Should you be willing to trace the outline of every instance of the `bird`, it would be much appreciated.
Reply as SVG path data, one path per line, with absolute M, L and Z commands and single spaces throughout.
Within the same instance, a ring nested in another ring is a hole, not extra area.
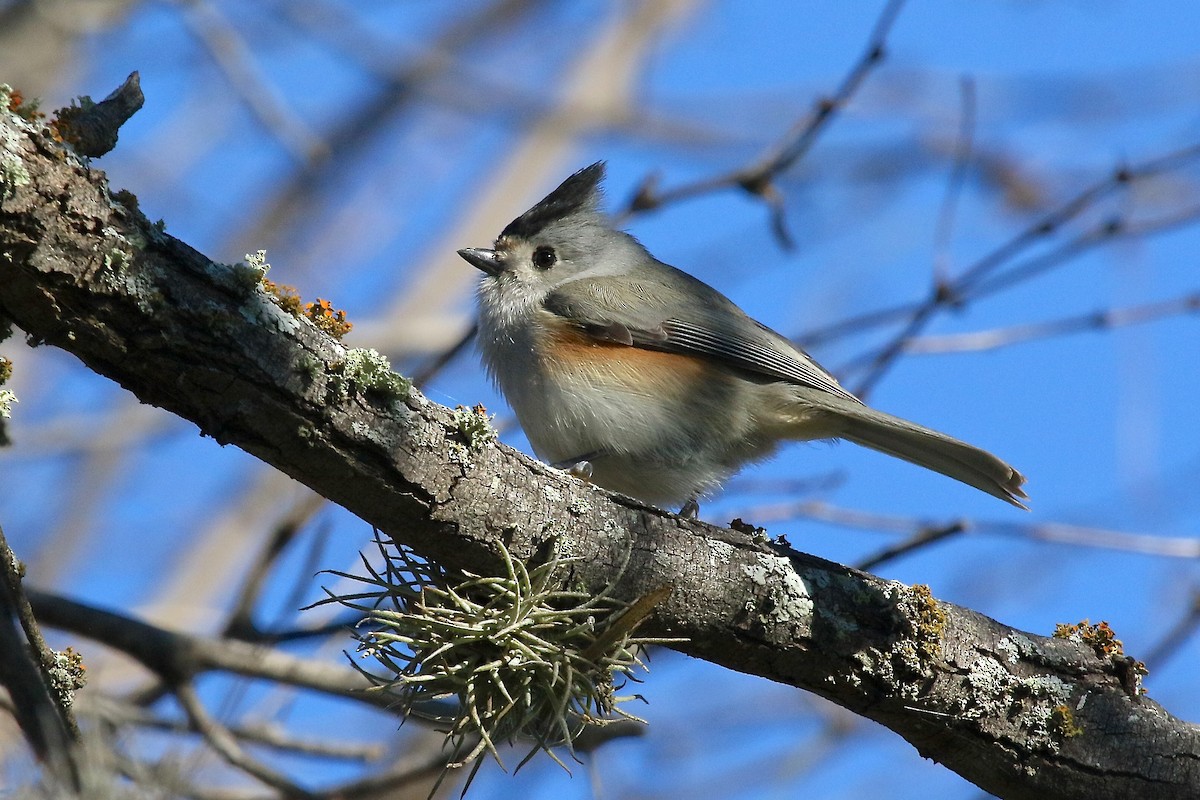
M 1006 462 L 984 450 L 934 430 L 869 407 L 796 344 L 748 315 L 715 287 L 657 259 L 631 235 L 616 228 L 601 208 L 605 162 L 599 161 L 572 174 L 553 191 L 502 229 L 491 248 L 467 247 L 456 252 L 484 274 L 478 285 L 478 342 L 485 368 L 513 409 L 536 455 L 554 466 L 567 469 L 601 487 L 656 505 L 680 505 L 683 516 L 697 516 L 700 501 L 746 464 L 767 458 L 785 441 L 846 440 L 951 477 L 1021 509 L 1026 478 Z

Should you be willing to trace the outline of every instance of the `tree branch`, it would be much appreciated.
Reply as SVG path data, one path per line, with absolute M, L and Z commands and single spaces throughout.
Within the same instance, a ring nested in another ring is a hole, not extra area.
M 644 626 L 647 635 L 688 637 L 677 649 L 734 669 L 807 689 L 892 729 L 933 758 L 995 795 L 1011 798 L 1195 797 L 1200 791 L 1200 729 L 1173 718 L 1158 705 L 1132 691 L 1130 664 L 1079 643 L 1021 633 L 967 609 L 934 600 L 923 586 L 911 588 L 739 533 L 688 520 L 597 489 L 503 446 L 464 440 L 451 412 L 414 392 L 391 401 L 357 391 L 346 371 L 346 347 L 276 305 L 249 268 L 217 264 L 146 222 L 128 192 L 110 196 L 103 174 L 80 164 L 49 137 L 7 113 L 0 120 L 0 312 L 27 332 L 31 340 L 61 347 L 143 399 L 196 423 L 204 434 L 251 452 L 430 558 L 475 572 L 499 571 L 498 542 L 524 559 L 578 555 L 572 580 L 597 590 L 615 581 L 615 594 L 632 600 L 668 585 L 674 589 Z
M 22 585 L 24 566 L 16 558 L 0 529 L 0 684 L 10 697 L 12 714 L 36 755 L 60 781 L 78 791 L 80 784 L 75 748 L 79 732 L 68 700 L 63 694 L 72 692 L 75 686 L 55 685 L 53 678 L 56 667 L 53 656 L 42 638 Z
M 202 637 L 167 629 L 39 590 L 29 589 L 28 595 L 34 611 L 43 624 L 82 635 L 125 653 L 141 663 L 173 688 L 207 672 L 219 670 L 348 698 L 386 710 L 392 706 L 391 699 L 381 694 L 366 691 L 370 685 L 357 670 L 339 665 L 318 663 L 269 647 L 228 639 Z

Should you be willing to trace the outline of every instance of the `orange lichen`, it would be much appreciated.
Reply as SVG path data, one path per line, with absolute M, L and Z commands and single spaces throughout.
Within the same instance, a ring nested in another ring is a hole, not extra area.
M 1141 677 L 1147 675 L 1149 671 L 1144 662 L 1125 655 L 1122 641 L 1116 637 L 1115 633 L 1105 620 L 1092 626 L 1087 618 L 1076 624 L 1057 623 L 1053 636 L 1057 638 L 1080 642 L 1090 646 L 1099 657 L 1109 659 L 1122 669 L 1123 679 L 1131 688 L 1131 694 L 1145 694 L 1145 689 L 1141 687 Z
M 307 304 L 304 308 L 304 315 L 322 330 L 339 340 L 352 329 L 353 324 L 348 321 L 344 310 L 334 309 L 329 301 L 319 298 L 315 302 Z
M 262 278 L 262 285 L 265 291 L 275 297 L 281 308 L 295 316 L 299 316 L 301 312 L 302 300 L 297 290 L 293 286 L 277 284 L 266 278 Z
M 30 122 L 44 118 L 45 114 L 39 110 L 40 99 L 35 99 L 27 101 L 20 90 L 12 89 L 8 95 L 8 111 L 17 115 L 23 119 Z
M 1124 655 L 1123 644 L 1121 640 L 1115 637 L 1115 633 L 1106 621 L 1093 625 L 1086 618 L 1078 624 L 1057 623 L 1054 634 L 1055 638 L 1079 641 L 1091 646 L 1100 657 L 1118 657 Z

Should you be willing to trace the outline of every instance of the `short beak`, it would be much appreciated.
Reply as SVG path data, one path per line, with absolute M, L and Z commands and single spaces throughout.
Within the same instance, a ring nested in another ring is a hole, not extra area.
M 503 272 L 503 265 L 499 260 L 495 250 L 480 248 L 465 248 L 457 251 L 460 256 L 469 263 L 489 275 L 495 276 Z

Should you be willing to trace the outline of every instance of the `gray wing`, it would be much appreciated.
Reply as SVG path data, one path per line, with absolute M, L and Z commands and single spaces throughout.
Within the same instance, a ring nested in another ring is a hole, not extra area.
M 780 335 L 747 316 L 733 302 L 703 282 L 664 264 L 659 265 L 674 275 L 675 281 L 633 282 L 626 278 L 610 276 L 572 280 L 550 294 L 544 302 L 545 309 L 567 320 L 598 340 L 655 350 L 711 358 L 743 370 L 813 388 L 856 402 L 856 398 L 837 383 L 836 379 L 799 348 Z

